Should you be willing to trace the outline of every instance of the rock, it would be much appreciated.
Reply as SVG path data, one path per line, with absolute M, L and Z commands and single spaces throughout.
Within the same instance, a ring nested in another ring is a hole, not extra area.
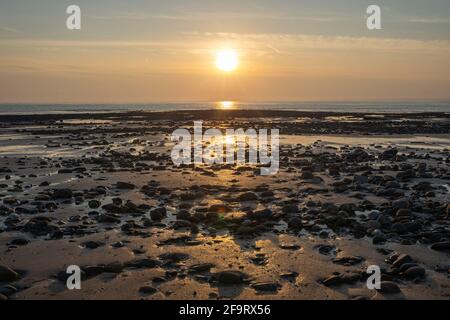
M 247 192 L 240 194 L 238 197 L 238 201 L 244 202 L 245 201 L 256 201 L 258 200 L 258 196 L 255 193 L 251 192 Z
M 398 150 L 396 149 L 386 149 L 381 155 L 381 159 L 384 160 L 391 160 L 395 158 L 398 152 Z
M 17 238 L 13 239 L 10 243 L 12 245 L 23 246 L 28 244 L 30 242 L 27 239 L 23 238 Z
M 144 294 L 149 295 L 153 294 L 157 292 L 157 289 L 153 288 L 155 287 L 148 286 L 144 286 L 139 289 L 140 294 L 141 293 Z
M 389 294 L 393 294 L 401 292 L 400 287 L 399 289 L 398 285 L 391 281 L 381 281 L 380 285 L 380 289 L 377 289 L 378 292 Z
M 122 182 L 120 181 L 116 183 L 116 187 L 117 189 L 121 189 L 132 190 L 136 188 L 136 186 L 134 184 L 126 182 Z
M 392 207 L 397 210 L 402 209 L 408 209 L 410 207 L 410 203 L 409 199 L 405 198 L 401 198 L 403 199 L 399 199 L 392 202 Z
M 314 176 L 312 172 L 310 171 L 304 170 L 306 171 L 302 171 L 301 178 L 301 179 L 306 180 L 310 180 L 314 178 Z
M 378 245 L 383 244 L 386 242 L 386 239 L 384 235 L 377 235 L 373 237 L 372 242 L 374 245 Z
M 273 213 L 272 210 L 268 209 L 263 209 L 261 210 L 253 211 L 247 214 L 248 217 L 252 219 L 262 220 L 264 219 L 268 219 L 273 217 Z
M 399 209 L 396 214 L 397 217 L 406 217 L 411 216 L 412 213 L 411 210 L 407 209 Z
M 242 272 L 238 271 L 224 271 L 213 274 L 213 279 L 214 279 L 220 283 L 225 284 L 240 284 L 244 283 L 248 281 L 248 275 Z
M 150 211 L 150 216 L 153 221 L 159 221 L 166 217 L 167 213 L 166 208 L 162 207 L 158 207 Z
M 227 213 L 232 211 L 232 208 L 224 204 L 214 204 L 209 207 L 208 211 L 214 213 Z
M 61 231 L 59 227 L 55 225 L 49 223 L 51 220 L 51 218 L 42 216 L 38 216 L 31 219 L 25 224 L 22 230 L 26 232 L 30 232 L 32 234 L 36 236 L 45 236 L 49 234 L 55 233 L 55 234 Z
M 365 260 L 363 259 L 365 258 L 358 256 L 350 256 L 346 257 L 343 257 L 334 259 L 333 262 L 334 263 L 346 266 L 352 266 L 360 263 Z
M 1 294 L 0 295 L 0 301 L 5 301 L 9 299 L 5 296 L 6 295 Z
M 425 277 L 425 269 L 421 267 L 417 266 L 412 266 L 414 267 L 411 267 L 404 272 L 404 275 L 409 278 L 421 278 Z
M 402 181 L 407 181 L 416 177 L 416 174 L 414 170 L 410 169 L 403 171 L 402 171 L 398 173 L 397 172 L 396 179 Z
M 343 280 L 341 276 L 339 275 L 333 275 L 329 277 L 322 281 L 322 284 L 328 287 L 335 286 L 337 286 L 343 284 Z
M 405 254 L 401 254 L 392 264 L 392 265 L 394 268 L 398 268 L 402 266 L 404 263 L 408 263 L 413 262 L 413 260 L 410 256 Z
M 257 291 L 268 292 L 275 292 L 280 288 L 280 284 L 276 282 L 263 282 L 259 283 L 255 283 L 250 286 Z
M 88 249 L 95 249 L 101 246 L 104 246 L 105 244 L 104 242 L 98 241 L 88 241 L 81 244 Z
M 173 262 L 178 262 L 186 260 L 190 258 L 190 257 L 188 254 L 179 252 L 174 252 L 170 253 L 165 253 L 159 256 L 160 259 L 163 260 Z
M 4 265 L 0 265 L 0 282 L 11 282 L 16 280 L 19 279 L 19 274 L 10 268 Z
M 299 211 L 298 205 L 296 204 L 287 204 L 282 207 L 282 212 L 286 214 L 293 213 L 298 213 Z
M 96 219 L 99 223 L 120 223 L 120 219 L 119 218 L 114 216 L 115 215 L 107 214 L 101 214 L 97 216 Z
M 216 265 L 209 263 L 203 263 L 201 264 L 197 264 L 193 265 L 188 268 L 188 273 L 200 273 L 210 271 L 210 269 L 214 267 Z
M 83 271 L 83 273 L 86 278 L 90 278 L 95 277 L 105 272 L 105 269 L 103 265 L 94 265 L 92 266 L 84 266 L 81 268 Z
M 314 248 L 318 249 L 318 252 L 323 255 L 327 255 L 333 252 L 334 251 L 336 251 L 336 247 L 332 245 L 328 245 L 322 244 L 320 245 L 318 245 Z
M 432 244 L 431 247 L 432 250 L 441 251 L 450 251 L 450 241 L 446 241 L 444 242 L 440 242 Z
M 282 249 L 287 250 L 298 250 L 302 247 L 301 246 L 296 244 L 280 243 L 279 247 Z
M 179 211 L 178 211 L 176 215 L 177 219 L 180 220 L 189 220 L 191 219 L 191 215 L 188 210 L 183 209 Z
M 353 183 L 358 184 L 367 184 L 368 182 L 368 177 L 364 175 L 359 175 L 355 174 L 353 177 Z
M 18 203 L 18 200 L 16 198 L 12 197 L 7 197 L 3 199 L 3 203 L 9 205 L 13 205 Z
M 73 197 L 73 192 L 71 189 L 67 189 L 68 188 L 64 189 L 56 189 L 53 191 L 52 198 L 55 199 L 69 199 Z
M 303 226 L 302 220 L 298 217 L 292 217 L 288 222 L 288 224 L 289 228 L 296 229 L 301 229 Z
M 90 200 L 88 203 L 89 208 L 94 209 L 96 209 L 100 207 L 101 206 L 101 202 L 97 200 Z
M 104 268 L 105 272 L 112 273 L 117 273 L 115 274 L 122 272 L 124 265 L 120 262 L 116 261 L 116 262 L 109 263 L 104 266 Z
M 418 264 L 414 263 L 407 263 L 403 264 L 399 269 L 398 268 L 399 272 L 403 273 L 404 272 L 410 268 L 418 266 Z
M 0 288 L 0 294 L 4 295 L 4 296 L 8 297 L 13 294 L 17 292 L 18 291 L 17 288 L 11 285 L 7 285 Z
M 137 269 L 151 268 L 155 268 L 161 265 L 162 264 L 158 261 L 154 259 L 148 258 L 143 258 L 145 259 L 140 259 L 127 262 L 123 265 L 126 267 L 129 267 Z

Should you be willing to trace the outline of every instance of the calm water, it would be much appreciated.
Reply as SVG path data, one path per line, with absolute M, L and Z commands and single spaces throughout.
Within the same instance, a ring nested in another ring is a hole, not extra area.
M 446 112 L 450 113 L 450 101 L 442 102 L 357 102 L 346 103 L 344 102 L 303 102 L 257 103 L 235 102 L 188 103 L 163 103 L 141 104 L 33 104 L 0 104 L 0 114 L 27 114 L 50 113 L 97 112 L 140 111 L 162 111 L 185 110 L 193 110 L 212 109 L 216 108 L 223 109 L 254 109 L 314 111 L 360 112 L 399 113 L 430 112 Z

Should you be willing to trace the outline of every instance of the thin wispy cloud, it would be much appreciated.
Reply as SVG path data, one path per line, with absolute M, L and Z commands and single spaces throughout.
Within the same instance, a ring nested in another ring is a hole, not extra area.
M 433 24 L 450 24 L 450 19 L 434 18 L 412 18 L 405 21 L 412 23 Z

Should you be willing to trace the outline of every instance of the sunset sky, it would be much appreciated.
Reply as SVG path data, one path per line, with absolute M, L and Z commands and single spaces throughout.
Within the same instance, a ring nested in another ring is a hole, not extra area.
M 236 100 L 245 101 L 410 100 L 439 100 L 450 99 L 450 0 L 341 0 L 260 0 L 256 1 L 234 0 L 221 1 L 207 0 L 176 1 L 112 0 L 39 0 L 0 0 L 0 102 L 61 103 L 129 103 Z M 239 56 L 239 64 L 233 72 L 226 72 L 216 67 L 215 60 L 218 50 L 233 48 Z M 382 30 L 369 31 L 366 27 L 365 12 L 368 4 L 378 4 L 382 9 Z M 80 5 L 82 12 L 82 29 L 76 32 L 66 29 L 66 7 L 72 4 Z

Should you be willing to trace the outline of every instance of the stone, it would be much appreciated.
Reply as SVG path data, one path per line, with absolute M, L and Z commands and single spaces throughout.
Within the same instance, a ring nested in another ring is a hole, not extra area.
M 105 245 L 105 243 L 100 241 L 88 241 L 81 244 L 88 249 L 95 249 L 97 248 Z
M 68 188 L 64 189 L 56 189 L 53 191 L 52 198 L 55 199 L 69 199 L 73 197 L 73 192 L 71 189 L 67 189 Z
M 425 269 L 421 267 L 417 266 L 413 266 L 413 267 L 408 268 L 404 273 L 405 276 L 409 278 L 421 278 L 425 277 Z
M 292 217 L 288 222 L 288 224 L 289 228 L 296 229 L 301 229 L 303 226 L 302 220 L 301 219 L 297 217 Z
M 377 235 L 373 237 L 372 242 L 374 245 L 378 245 L 383 244 L 386 242 L 386 237 L 383 235 Z
M 273 213 L 272 210 L 268 209 L 263 209 L 261 210 L 253 211 L 248 213 L 247 216 L 250 218 L 259 220 L 268 219 L 273 217 Z
M 358 256 L 350 256 L 346 257 L 343 257 L 334 259 L 333 262 L 334 263 L 346 266 L 352 266 L 360 263 L 365 260 L 363 259 L 365 258 Z
M 101 206 L 101 202 L 97 200 L 90 200 L 88 203 L 89 208 L 94 209 L 96 209 L 100 207 Z
M 405 254 L 401 254 L 392 264 L 393 267 L 396 268 L 401 267 L 404 263 L 408 263 L 413 262 L 413 260 L 410 256 Z
M 214 213 L 227 213 L 232 211 L 232 208 L 224 204 L 214 204 L 209 207 L 208 211 Z
M 131 183 L 123 182 L 120 181 L 116 183 L 116 187 L 119 189 L 126 189 L 131 190 L 136 188 L 136 186 L 135 185 Z
M 0 265 L 0 282 L 11 282 L 16 280 L 19 279 L 19 274 L 10 268 L 4 265 Z
M 301 178 L 301 179 L 306 180 L 310 180 L 314 178 L 314 176 L 312 172 L 310 171 L 302 171 Z
M 159 207 L 150 211 L 150 216 L 153 221 L 159 221 L 166 217 L 167 213 L 166 209 L 163 207 Z
M 248 276 L 244 273 L 239 271 L 235 271 L 231 270 L 232 271 L 224 271 L 213 274 L 213 278 L 217 281 L 222 284 L 240 284 L 244 283 L 248 280 Z
M 387 294 L 393 294 L 401 292 L 401 291 L 397 284 L 391 281 L 381 281 L 380 285 L 380 289 L 377 289 L 379 292 Z
M 159 258 L 162 260 L 164 260 L 172 262 L 178 262 L 183 261 L 189 259 L 190 256 L 188 254 L 179 252 L 172 252 L 170 253 L 165 253 L 160 255 Z
M 343 284 L 343 280 L 341 276 L 339 275 L 333 275 L 327 278 L 322 281 L 322 284 L 328 287 L 335 286 L 337 286 Z
M 397 217 L 407 217 L 411 216 L 412 213 L 411 210 L 407 209 L 399 209 L 396 214 Z
M 191 219 L 191 215 L 188 210 L 183 209 L 179 211 L 178 211 L 176 215 L 177 219 L 180 220 L 189 220 Z
M 399 199 L 392 202 L 392 207 L 397 210 L 402 209 L 408 209 L 410 207 L 410 203 L 409 199 L 405 198 L 401 198 L 403 199 Z
M 157 289 L 153 287 L 149 286 L 144 286 L 139 289 L 140 294 L 141 293 L 144 294 L 149 295 L 153 294 L 157 292 Z
M 450 251 L 450 241 L 446 241 L 444 242 L 440 242 L 432 244 L 431 247 L 432 250 L 441 251 Z
M 13 239 L 10 243 L 12 245 L 23 246 L 28 244 L 30 242 L 27 239 L 23 238 L 17 238 Z
M 381 155 L 381 159 L 384 160 L 391 160 L 395 158 L 398 152 L 398 150 L 396 149 L 386 149 Z
M 197 264 L 193 265 L 188 268 L 188 273 L 200 273 L 210 271 L 210 269 L 214 267 L 216 265 L 209 263 L 203 263 L 201 264 Z
M 251 192 L 247 192 L 240 194 L 238 197 L 238 201 L 244 202 L 247 201 L 256 201 L 258 200 L 258 196 L 255 193 Z
M 280 284 L 276 282 L 262 282 L 258 283 L 255 283 L 250 286 L 257 291 L 268 292 L 275 292 L 280 288 Z
M 143 259 L 133 260 L 125 263 L 124 266 L 127 267 L 138 269 L 153 268 L 155 268 L 161 265 L 162 264 L 158 261 L 154 259 L 149 258 L 145 258 Z

